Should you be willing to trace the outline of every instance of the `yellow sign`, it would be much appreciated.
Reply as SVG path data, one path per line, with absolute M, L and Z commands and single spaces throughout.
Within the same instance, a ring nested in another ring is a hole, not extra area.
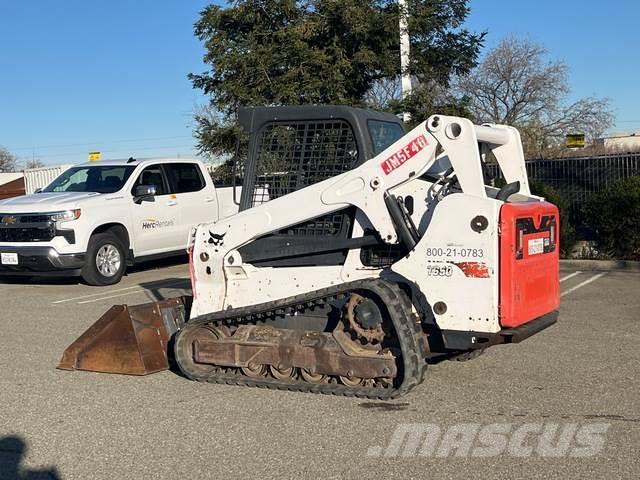
M 566 136 L 566 148 L 581 148 L 585 147 L 585 134 L 570 134 Z
M 91 161 L 99 161 L 101 157 L 101 153 L 97 151 L 95 152 L 89 152 L 88 155 L 88 160 Z

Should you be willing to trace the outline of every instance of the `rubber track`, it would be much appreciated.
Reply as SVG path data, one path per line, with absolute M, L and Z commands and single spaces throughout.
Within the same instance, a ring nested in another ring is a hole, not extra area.
M 357 397 L 383 400 L 396 398 L 405 394 L 421 382 L 426 368 L 425 356 L 427 346 L 417 317 L 412 311 L 410 301 L 398 286 L 379 279 L 367 279 L 342 284 L 308 293 L 251 306 L 225 310 L 200 316 L 190 320 L 177 335 L 175 346 L 175 356 L 178 366 L 185 376 L 197 381 L 233 385 L 240 385 L 274 389 Z M 401 350 L 403 363 L 401 384 L 396 387 L 383 388 L 377 387 L 352 387 L 340 384 L 314 384 L 295 379 L 285 382 L 269 377 L 254 379 L 239 373 L 214 373 L 208 376 L 202 376 L 185 368 L 188 364 L 186 356 L 190 350 L 190 346 L 183 340 L 188 329 L 197 328 L 202 325 L 239 325 L 264 320 L 292 309 L 301 311 L 333 296 L 349 293 L 355 290 L 366 290 L 378 295 L 387 308 L 396 331 Z

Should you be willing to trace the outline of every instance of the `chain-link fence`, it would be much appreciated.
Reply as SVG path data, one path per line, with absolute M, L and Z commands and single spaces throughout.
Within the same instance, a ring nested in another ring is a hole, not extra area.
M 534 160 L 526 162 L 527 172 L 530 180 L 537 181 L 550 185 L 562 193 L 570 203 L 571 207 L 570 215 L 573 225 L 580 225 L 582 221 L 582 209 L 592 195 L 607 188 L 619 179 L 634 176 L 640 176 L 640 151 L 639 153 L 617 154 L 611 154 L 591 157 L 544 160 Z M 497 164 L 488 164 L 488 173 L 494 177 L 501 177 Z

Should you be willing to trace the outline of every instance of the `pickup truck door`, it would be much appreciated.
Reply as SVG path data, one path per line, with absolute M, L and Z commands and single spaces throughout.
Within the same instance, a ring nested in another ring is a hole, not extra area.
M 211 222 L 218 219 L 218 208 L 215 189 L 207 172 L 203 172 L 199 164 L 194 162 L 177 162 L 175 163 L 168 163 L 164 165 L 172 190 L 175 194 L 180 204 L 181 212 L 181 220 L 185 231 L 184 240 L 186 246 L 190 229 L 200 223 Z
M 156 196 L 149 200 L 137 201 L 133 200 L 131 204 L 135 245 L 135 255 L 138 256 L 180 250 L 185 248 L 183 230 L 181 223 L 179 202 L 175 195 L 170 193 L 169 185 L 162 164 L 146 166 L 139 174 L 133 185 L 131 193 L 133 195 L 137 186 L 142 185 L 153 185 L 156 189 Z

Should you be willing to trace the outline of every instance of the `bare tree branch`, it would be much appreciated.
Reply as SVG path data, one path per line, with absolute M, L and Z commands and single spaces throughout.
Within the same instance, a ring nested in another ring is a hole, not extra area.
M 17 167 L 17 161 L 16 157 L 12 154 L 4 147 L 0 145 L 0 172 L 12 172 L 16 171 Z
M 25 165 L 25 169 L 30 169 L 41 168 L 45 166 L 44 162 L 38 159 L 30 159 L 26 161 Z
M 389 78 L 383 78 L 374 82 L 372 86 L 366 94 L 364 99 L 367 104 L 376 109 L 384 110 L 393 102 L 401 101 L 401 82 L 399 77 L 391 77 Z
M 546 149 L 559 147 L 567 133 L 584 133 L 588 139 L 592 140 L 598 137 L 613 124 L 614 119 L 608 99 L 586 98 L 570 103 L 567 98 L 570 92 L 568 81 L 568 66 L 560 61 L 548 60 L 548 51 L 542 46 L 529 40 L 507 37 L 488 53 L 478 67 L 467 76 L 459 79 L 455 86 L 456 93 L 469 98 L 469 109 L 477 122 L 505 123 L 521 128 L 528 157 L 542 155 Z

